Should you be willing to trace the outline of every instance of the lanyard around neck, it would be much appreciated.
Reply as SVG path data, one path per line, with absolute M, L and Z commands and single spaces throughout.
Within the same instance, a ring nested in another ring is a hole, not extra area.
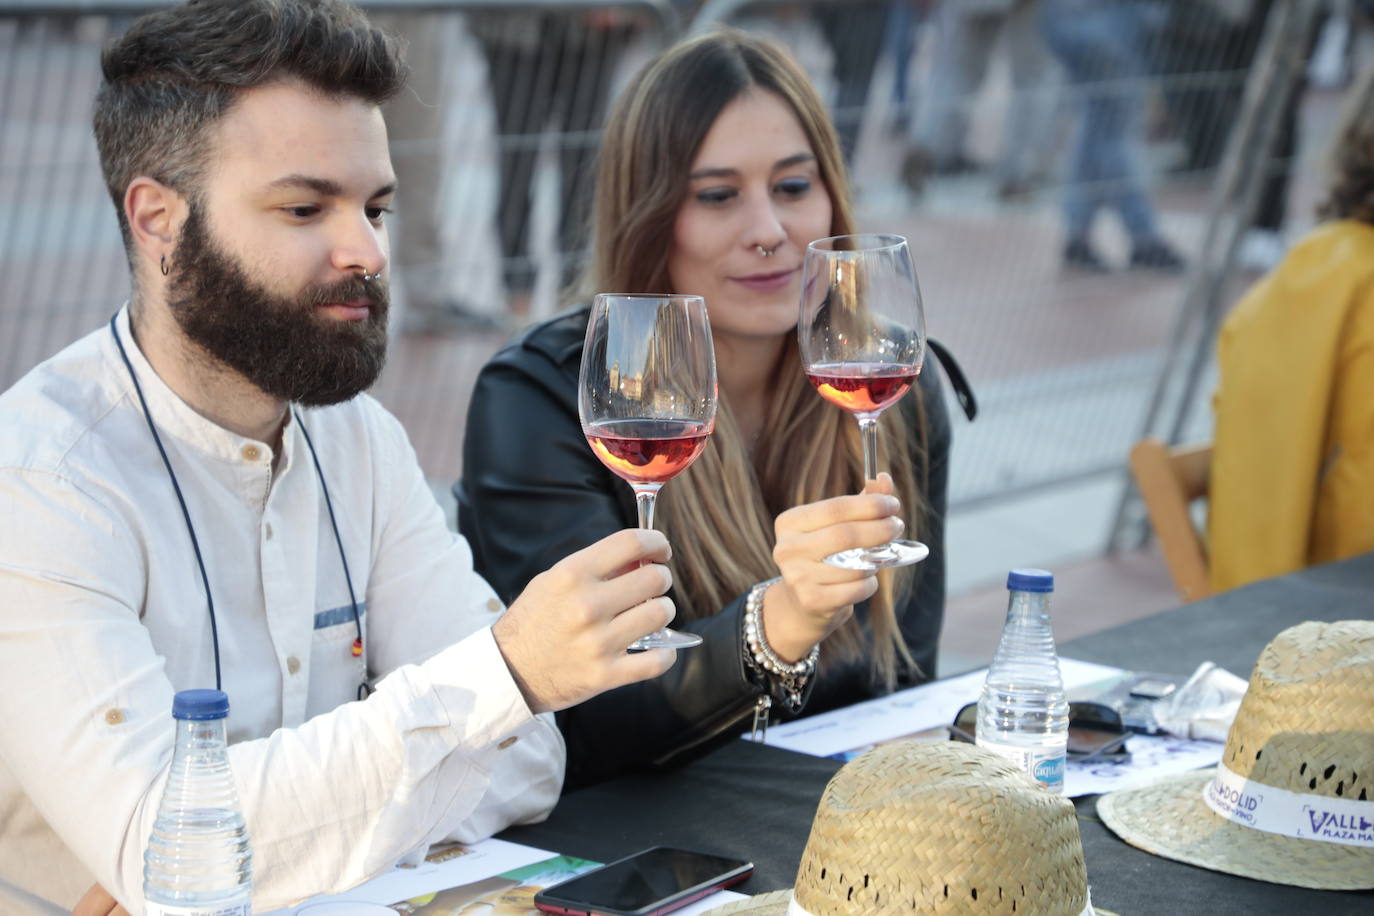
M 222 689 L 221 663 L 215 607 L 203 555 L 183 492 L 150 412 L 143 390 L 125 348 L 117 326 L 117 315 L 111 318 L 109 326 L 120 354 L 133 382 L 144 417 L 176 495 L 191 542 L 205 592 L 209 614 L 215 666 L 215 689 Z M 292 415 L 302 432 L 318 477 L 333 531 L 349 595 L 357 635 L 352 647 L 352 655 L 359 658 L 364 651 L 359 609 L 354 591 L 349 568 L 331 498 L 318 456 L 308 431 L 293 408 Z M 358 689 L 358 698 L 363 699 L 369 691 L 365 680 Z

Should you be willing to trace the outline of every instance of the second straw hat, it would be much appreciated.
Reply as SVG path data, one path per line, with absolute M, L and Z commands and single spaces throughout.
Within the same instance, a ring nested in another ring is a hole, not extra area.
M 1081 842 L 1073 805 L 1066 798 L 1044 791 L 1004 758 L 976 746 L 951 742 L 932 743 L 898 742 L 877 747 L 844 766 L 828 783 L 816 812 L 793 890 L 762 895 L 712 910 L 708 916 L 904 916 L 914 913 L 1073 916 L 1103 914 L 1091 908 Z
M 1096 808 L 1103 822 L 1124 840 L 1148 852 L 1217 871 L 1301 887 L 1342 890 L 1374 888 L 1374 620 L 1329 623 L 1307 622 L 1281 632 L 1261 653 L 1228 736 L 1221 764 L 1215 769 L 1171 778 L 1147 787 L 1117 792 L 1100 798 Z

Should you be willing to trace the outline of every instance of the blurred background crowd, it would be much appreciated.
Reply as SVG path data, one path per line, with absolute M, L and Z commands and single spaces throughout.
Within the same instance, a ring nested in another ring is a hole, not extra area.
M 981 415 L 971 426 L 956 412 L 947 534 L 950 596 L 942 654 L 946 673 L 987 658 L 1001 617 L 1000 578 L 1013 565 L 1061 569 L 1059 636 L 1065 638 L 1177 603 L 1161 560 L 1142 540 L 1144 518 L 1125 469 L 1130 446 L 1148 434 L 1176 441 L 1210 439 L 1216 327 L 1240 292 L 1314 222 L 1324 152 L 1348 84 L 1371 60 L 1371 2 L 1336 0 L 643 0 L 614 2 L 362 2 L 380 23 L 409 39 L 413 88 L 386 111 L 400 188 L 393 228 L 393 350 L 375 395 L 402 420 L 440 499 L 459 474 L 464 420 L 475 372 L 513 331 L 560 309 L 589 239 L 584 225 L 602 119 L 620 86 L 646 59 L 677 38 L 724 23 L 773 35 L 793 51 L 831 105 L 855 184 L 860 228 L 910 238 L 932 334 L 958 354 L 979 395 Z M 0 0 L 0 312 L 0 389 L 110 315 L 128 295 L 124 255 L 102 184 L 88 125 L 101 45 L 152 3 Z

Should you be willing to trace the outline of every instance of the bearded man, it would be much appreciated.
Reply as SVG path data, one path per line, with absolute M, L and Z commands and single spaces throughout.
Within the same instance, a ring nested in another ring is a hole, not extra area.
M 564 747 L 549 714 L 612 687 L 660 674 L 674 660 L 670 650 L 626 654 L 625 646 L 671 619 L 666 541 L 653 532 L 622 531 L 555 565 L 506 609 L 472 568 L 467 542 L 447 530 L 402 428 L 365 391 L 382 369 L 387 343 L 387 213 L 396 188 L 380 105 L 405 85 L 399 44 L 339 0 L 209 0 L 148 14 L 106 51 L 94 119 L 102 166 L 126 243 L 134 294 L 107 324 L 42 364 L 0 397 L 0 880 L 0 913 L 142 912 L 142 856 L 169 767 L 174 739 L 171 700 L 178 689 L 220 686 L 230 695 L 229 756 L 253 848 L 254 911 L 350 887 L 447 839 L 473 840 L 548 813 L 561 787 Z

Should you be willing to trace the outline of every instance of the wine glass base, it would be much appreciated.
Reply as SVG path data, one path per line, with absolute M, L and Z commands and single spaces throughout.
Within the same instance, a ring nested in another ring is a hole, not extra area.
M 627 651 L 635 652 L 646 651 L 652 649 L 667 648 L 678 649 L 694 647 L 700 645 L 703 641 L 702 637 L 694 633 L 675 630 L 668 628 L 663 628 L 658 631 L 633 642 L 627 647 Z
M 923 543 L 904 540 L 894 540 L 888 544 L 875 548 L 857 548 L 833 554 L 825 558 L 826 563 L 841 568 L 860 571 L 866 571 L 910 565 L 924 560 L 929 554 L 929 547 Z

